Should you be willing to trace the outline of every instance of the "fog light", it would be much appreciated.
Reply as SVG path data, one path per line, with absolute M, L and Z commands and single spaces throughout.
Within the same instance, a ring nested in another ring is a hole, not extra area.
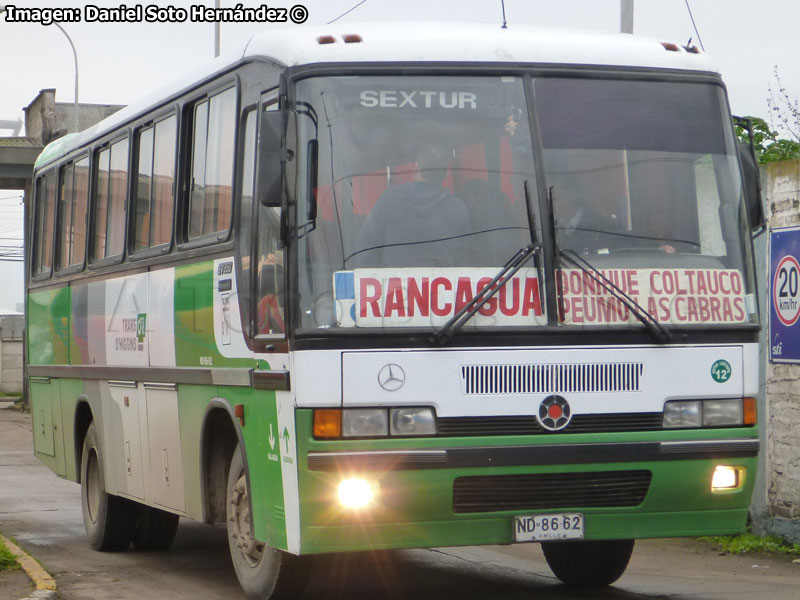
M 350 509 L 362 509 L 367 507 L 373 503 L 378 493 L 378 486 L 377 482 L 356 478 L 341 481 L 338 488 L 338 496 L 340 504 L 344 507 Z
M 735 489 L 740 487 L 742 479 L 740 468 L 728 466 L 717 466 L 713 474 L 711 488 L 712 486 L 712 491 L 717 491 Z

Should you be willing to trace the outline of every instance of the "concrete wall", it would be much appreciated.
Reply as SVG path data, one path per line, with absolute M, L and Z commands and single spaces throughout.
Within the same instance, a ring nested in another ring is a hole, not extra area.
M 754 528 L 761 533 L 774 533 L 800 543 L 800 432 L 800 365 L 773 364 L 768 361 L 769 354 L 768 335 L 762 336 L 761 354 L 765 368 L 765 388 L 764 403 L 760 418 L 766 442 L 762 447 L 764 485 L 759 492 L 764 496 L 754 498 Z M 770 164 L 762 168 L 762 189 L 765 197 L 769 227 L 800 226 L 800 159 Z M 767 264 L 768 248 L 765 240 L 756 246 L 760 275 L 764 275 L 759 283 L 761 300 L 762 322 L 767 335 L 770 299 Z
M 0 394 L 23 393 L 23 351 L 24 317 L 20 315 L 5 315 L 0 318 Z

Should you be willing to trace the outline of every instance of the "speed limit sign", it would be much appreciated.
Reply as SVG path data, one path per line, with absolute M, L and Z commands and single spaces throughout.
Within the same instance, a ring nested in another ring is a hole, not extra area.
M 781 259 L 775 271 L 772 286 L 772 296 L 775 313 L 779 320 L 786 326 L 794 325 L 800 316 L 800 265 L 794 256 L 788 255 Z
M 791 363 L 800 364 L 800 226 L 771 228 L 769 244 L 769 306 L 769 361 L 775 363 Z

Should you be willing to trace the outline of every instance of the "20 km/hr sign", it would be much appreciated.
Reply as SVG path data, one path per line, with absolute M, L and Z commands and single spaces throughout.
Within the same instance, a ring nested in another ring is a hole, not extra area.
M 794 256 L 785 256 L 780 261 L 776 269 L 772 286 L 773 303 L 778 319 L 785 325 L 790 326 L 795 324 L 800 316 L 800 265 Z
M 800 363 L 800 227 L 772 229 L 770 239 L 770 362 Z

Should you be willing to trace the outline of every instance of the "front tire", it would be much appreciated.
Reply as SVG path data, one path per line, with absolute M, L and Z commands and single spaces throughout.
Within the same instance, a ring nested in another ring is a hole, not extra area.
M 247 597 L 252 600 L 283 599 L 293 599 L 300 596 L 307 583 L 310 564 L 308 557 L 301 558 L 273 548 L 253 538 L 251 530 L 250 502 L 248 493 L 243 454 L 241 447 L 237 445 L 232 458 L 228 474 L 226 512 L 229 547 L 232 561 L 238 580 Z
M 127 549 L 132 540 L 134 528 L 134 511 L 133 504 L 123 498 L 106 493 L 104 474 L 104 457 L 99 444 L 95 425 L 93 422 L 88 428 L 84 441 L 81 459 L 81 501 L 83 518 L 87 537 L 93 549 L 100 551 L 119 551 Z
M 634 540 L 605 540 L 607 541 L 545 542 L 541 544 L 543 552 L 549 566 L 558 579 L 567 585 L 600 587 L 610 585 L 619 579 L 627 568 L 634 546 Z

